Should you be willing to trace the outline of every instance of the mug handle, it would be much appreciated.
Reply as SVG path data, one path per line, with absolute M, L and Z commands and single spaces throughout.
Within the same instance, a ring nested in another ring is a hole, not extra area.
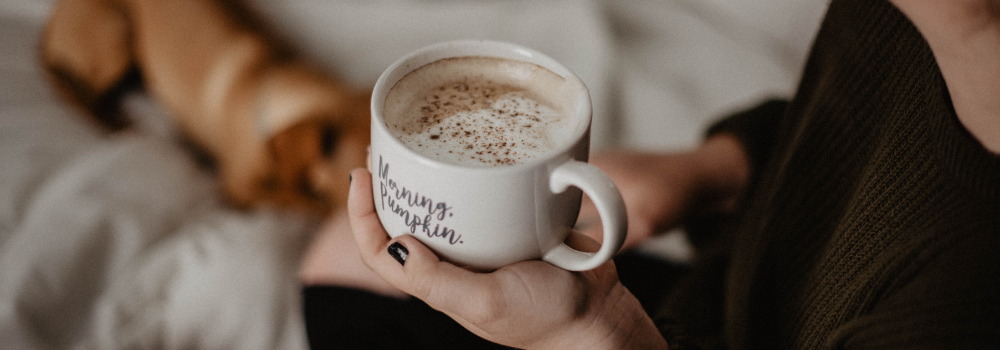
M 561 268 L 572 271 L 586 271 L 597 267 L 613 257 L 623 245 L 627 230 L 627 219 L 624 203 L 617 188 L 607 175 L 591 164 L 574 160 L 570 160 L 556 168 L 552 173 L 550 179 L 550 188 L 553 193 L 560 193 L 564 191 L 570 186 L 578 187 L 589 196 L 595 205 L 601 218 L 603 229 L 603 242 L 599 251 L 595 253 L 587 253 L 576 250 L 563 243 L 558 244 L 543 255 L 542 260 Z

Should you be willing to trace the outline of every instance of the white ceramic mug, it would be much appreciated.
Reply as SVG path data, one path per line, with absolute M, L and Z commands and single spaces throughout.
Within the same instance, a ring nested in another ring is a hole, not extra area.
M 591 103 L 588 90 L 581 80 L 561 64 L 539 52 L 512 44 L 488 41 L 454 41 L 432 45 L 416 51 L 395 62 L 381 76 L 375 85 L 372 98 L 371 145 L 371 164 L 375 207 L 382 224 L 390 235 L 412 234 L 445 260 L 476 270 L 490 270 L 524 260 L 540 259 L 567 270 L 581 271 L 595 268 L 613 257 L 621 247 L 625 239 L 627 223 L 624 204 L 616 187 L 604 173 L 586 162 L 589 151 L 591 115 Z M 577 122 L 570 142 L 525 163 L 492 167 L 479 167 L 455 165 L 421 155 L 406 146 L 390 132 L 384 120 L 384 103 L 387 95 L 399 80 L 416 69 L 441 59 L 468 56 L 493 57 L 526 61 L 543 67 L 579 86 L 571 116 Z M 581 199 L 581 188 L 596 204 L 603 223 L 603 244 L 597 253 L 587 253 L 572 249 L 563 242 L 570 233 L 579 212 Z

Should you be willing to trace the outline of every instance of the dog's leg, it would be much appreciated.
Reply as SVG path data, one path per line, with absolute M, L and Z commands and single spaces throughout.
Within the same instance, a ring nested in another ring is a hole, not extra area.
M 129 0 L 130 15 L 135 33 L 135 51 L 148 89 L 178 116 L 180 126 L 199 143 L 217 157 L 220 175 L 229 198 L 242 205 L 268 202 L 287 207 L 306 207 L 320 211 L 327 211 L 346 198 L 346 183 L 331 191 L 330 185 L 317 183 L 322 176 L 313 176 L 316 167 L 324 167 L 345 177 L 347 172 L 340 168 L 363 165 L 360 159 L 367 140 L 357 141 L 359 135 L 368 135 L 368 96 L 352 92 L 336 80 L 292 54 L 264 30 L 264 26 L 237 2 L 212 0 Z M 349 149 L 355 151 L 359 156 L 337 156 Z M 336 151 L 323 152 L 324 148 Z
M 91 12 L 118 14 L 117 40 L 109 51 L 130 53 L 148 91 L 171 112 L 186 135 L 215 158 L 224 189 L 234 203 L 245 206 L 267 203 L 288 207 L 304 207 L 322 212 L 342 206 L 348 185 L 327 180 L 347 177 L 346 169 L 363 165 L 361 160 L 368 133 L 368 95 L 351 92 L 341 83 L 292 54 L 235 0 L 63 0 L 64 13 L 78 14 L 71 7 L 84 8 Z M 83 74 L 94 70 L 69 58 L 72 72 L 89 86 L 99 87 L 114 84 L 103 74 Z M 60 28 L 91 20 L 64 16 L 53 17 L 52 28 Z M 69 46 L 65 56 L 86 52 L 85 48 Z M 109 53 L 100 50 L 85 57 Z
M 41 40 L 40 53 L 43 64 L 56 86 L 67 98 L 108 127 L 115 129 L 123 127 L 128 123 L 114 112 L 117 95 L 127 75 L 134 66 L 130 48 L 130 24 L 121 7 L 109 1 L 95 0 L 64 0 L 57 3 Z

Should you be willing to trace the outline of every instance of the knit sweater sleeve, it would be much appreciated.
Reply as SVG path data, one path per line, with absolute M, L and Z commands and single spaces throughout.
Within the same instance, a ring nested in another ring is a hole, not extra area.
M 916 257 L 910 268 L 897 276 L 897 280 L 870 309 L 834 330 L 830 336 L 829 343 L 832 348 L 847 349 L 978 349 L 995 348 L 1000 340 L 1000 306 L 997 301 L 1000 290 L 1000 256 L 996 253 L 1000 248 L 995 231 L 984 230 L 971 235 L 959 234 L 962 238 L 956 242 L 944 242 L 924 248 L 921 255 Z M 948 247 L 939 250 L 942 245 Z
M 728 134 L 734 136 L 741 145 L 748 159 L 749 171 L 748 185 L 745 192 L 749 192 L 754 187 L 767 160 L 771 155 L 782 118 L 789 103 L 785 100 L 771 99 L 763 102 L 749 109 L 733 114 L 718 121 L 707 130 L 706 138 L 721 134 Z M 711 212 L 694 213 L 685 220 L 684 227 L 692 244 L 700 249 L 714 240 L 727 224 L 731 221 L 732 217 L 729 213 Z
M 788 101 L 773 99 L 764 102 L 750 109 L 737 113 L 725 118 L 711 126 L 706 133 L 708 137 L 723 133 L 732 134 L 741 143 L 748 158 L 750 169 L 750 184 L 754 183 L 768 158 L 771 152 L 780 121 L 788 105 Z

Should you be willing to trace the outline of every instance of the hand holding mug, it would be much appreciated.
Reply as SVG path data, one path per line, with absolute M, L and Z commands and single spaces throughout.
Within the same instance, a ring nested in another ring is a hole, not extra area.
M 375 209 L 377 204 L 370 191 L 372 175 L 363 168 L 353 171 L 348 207 L 350 221 L 361 256 L 366 264 L 393 286 L 422 300 L 435 309 L 443 312 L 477 335 L 494 342 L 520 348 L 561 349 L 599 348 L 618 349 L 666 349 L 666 344 L 636 298 L 619 282 L 613 262 L 608 261 L 593 269 L 581 272 L 567 271 L 542 261 L 533 260 L 511 264 L 489 273 L 474 272 L 439 259 L 431 250 L 412 235 L 401 235 L 391 240 L 379 221 Z M 590 241 L 594 249 L 598 243 Z

